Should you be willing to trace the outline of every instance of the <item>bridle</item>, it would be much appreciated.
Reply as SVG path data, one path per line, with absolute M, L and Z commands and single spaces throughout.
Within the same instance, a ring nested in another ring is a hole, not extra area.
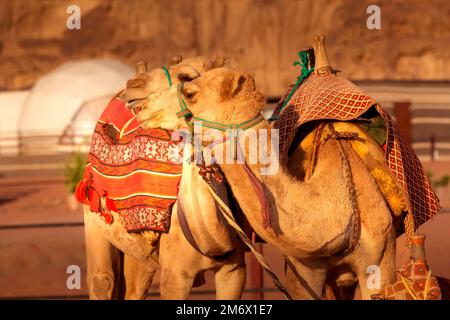
M 178 84 L 177 89 L 177 94 L 180 110 L 176 114 L 178 118 L 185 120 L 189 127 L 192 122 L 197 121 L 196 125 L 209 128 L 218 130 L 224 132 L 228 130 L 245 130 L 255 126 L 256 125 L 265 120 L 264 116 L 260 113 L 251 119 L 240 123 L 234 124 L 227 124 L 213 121 L 199 117 L 193 115 L 192 111 L 188 107 L 185 101 L 183 95 L 183 91 L 184 83 L 183 81 Z M 170 74 L 167 68 L 164 66 L 161 68 L 164 70 L 169 86 L 172 86 L 172 82 Z
M 192 111 L 188 107 L 183 96 L 183 91 L 184 83 L 182 80 L 177 86 L 177 96 L 180 108 L 180 110 L 176 114 L 179 119 L 183 119 L 187 125 L 191 140 L 193 147 L 195 138 L 194 133 L 194 125 L 208 128 L 230 133 L 230 138 L 234 138 L 233 145 L 233 158 L 237 160 L 238 154 L 239 132 L 242 130 L 246 130 L 255 126 L 265 120 L 264 116 L 260 113 L 251 119 L 237 124 L 227 124 L 213 121 L 199 117 L 193 115 Z M 162 67 L 168 81 L 169 87 L 172 86 L 172 82 L 170 74 L 166 66 Z

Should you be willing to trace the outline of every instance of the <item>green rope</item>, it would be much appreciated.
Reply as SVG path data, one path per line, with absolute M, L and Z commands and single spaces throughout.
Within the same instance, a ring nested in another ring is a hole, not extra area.
M 168 81 L 169 87 L 172 86 L 172 82 L 170 74 L 168 70 L 165 66 L 162 66 L 162 68 L 164 71 Z
M 307 66 L 309 59 L 307 51 L 299 51 L 298 53 L 299 57 L 299 61 L 295 61 L 293 64 L 294 66 L 299 65 L 301 68 L 301 73 L 291 91 L 285 100 L 282 106 L 275 115 L 275 112 L 269 119 L 269 121 L 272 121 L 277 120 L 279 115 L 284 109 L 292 97 L 295 92 L 303 81 L 314 71 L 314 67 L 310 69 Z
M 178 100 L 180 107 L 180 112 L 177 113 L 178 118 L 183 117 L 189 125 L 193 121 L 201 122 L 198 125 L 215 129 L 222 131 L 225 131 L 229 129 L 246 129 L 255 125 L 263 121 L 264 117 L 260 114 L 257 115 L 251 119 L 238 124 L 225 124 L 218 122 L 213 121 L 194 116 L 187 106 L 187 105 L 182 95 L 183 86 L 183 82 L 178 84 L 177 91 Z

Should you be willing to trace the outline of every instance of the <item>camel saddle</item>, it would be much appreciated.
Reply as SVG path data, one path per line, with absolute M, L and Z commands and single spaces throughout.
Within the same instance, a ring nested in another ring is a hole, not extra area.
M 116 97 L 110 101 L 97 123 L 91 141 L 91 146 L 83 178 L 77 187 L 75 195 L 80 202 L 90 206 L 91 211 L 99 213 L 107 223 L 112 223 L 111 211 L 118 212 L 123 226 L 129 231 L 141 231 L 148 230 L 160 232 L 167 232 L 169 228 L 170 216 L 172 205 L 177 201 L 178 187 L 182 172 L 182 149 L 172 140 L 170 131 L 161 129 L 142 129 L 135 117 L 133 111 L 126 107 L 124 101 Z
M 347 79 L 330 72 L 312 72 L 298 87 L 292 95 L 292 85 L 278 104 L 272 117 L 277 120 L 272 124 L 279 132 L 280 142 L 279 146 L 281 163 L 286 165 L 288 160 L 289 152 L 297 133 L 305 128 L 307 124 L 324 121 L 356 121 L 364 117 L 367 113 L 375 111 L 384 122 L 385 137 L 379 145 L 384 149 L 386 165 L 403 190 L 404 196 L 407 201 L 408 212 L 412 214 L 411 224 L 414 230 L 440 211 L 439 201 L 433 190 L 422 165 L 414 151 L 404 139 L 395 127 L 389 114 L 372 98 Z M 404 233 L 404 227 L 401 223 L 396 227 L 397 235 Z

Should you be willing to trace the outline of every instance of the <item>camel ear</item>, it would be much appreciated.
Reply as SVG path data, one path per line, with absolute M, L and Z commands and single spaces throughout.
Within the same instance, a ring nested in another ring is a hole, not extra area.
M 181 55 L 177 54 L 178 55 L 173 56 L 170 61 L 170 66 L 175 65 L 182 62 L 183 59 Z
M 147 84 L 149 80 L 145 75 L 145 73 L 143 77 L 138 77 L 128 80 L 127 83 L 126 87 L 123 91 L 120 96 L 121 99 L 126 101 L 128 102 L 133 100 L 137 100 L 146 98 L 150 93 L 148 89 L 147 88 Z
M 182 66 L 181 64 L 178 70 L 178 78 L 181 82 L 190 81 L 198 77 L 200 77 L 200 73 L 193 67 L 192 66 L 187 64 L 183 64 Z
M 223 99 L 229 99 L 236 96 L 241 90 L 246 80 L 245 76 L 242 74 L 234 74 L 230 73 L 225 76 L 222 82 L 221 91 L 220 89 L 220 94 Z
M 220 67 L 224 67 L 226 61 L 225 58 L 221 57 L 218 57 L 216 58 L 210 62 L 209 69 L 220 68 Z

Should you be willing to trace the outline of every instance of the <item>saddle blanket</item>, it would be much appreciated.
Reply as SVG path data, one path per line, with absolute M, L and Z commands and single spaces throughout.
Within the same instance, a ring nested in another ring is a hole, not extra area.
M 384 120 L 387 132 L 386 136 L 385 151 L 386 162 L 392 174 L 400 182 L 406 197 L 409 201 L 408 206 L 413 215 L 415 229 L 440 211 L 439 201 L 433 190 L 422 165 L 414 151 L 396 129 L 389 114 L 369 96 L 352 83 L 344 78 L 329 73 L 323 74 L 312 73 L 297 89 L 284 109 L 281 109 L 291 90 L 292 86 L 279 102 L 274 112 L 278 117 L 274 125 L 279 130 L 280 142 L 280 161 L 286 164 L 289 148 L 299 127 L 304 124 L 316 120 L 330 120 L 349 121 L 358 118 L 373 106 L 375 107 Z M 397 234 L 403 233 L 403 223 L 397 228 Z
M 145 130 L 141 128 L 132 111 L 125 107 L 124 102 L 115 97 L 106 108 L 97 123 L 91 141 L 91 146 L 83 178 L 77 187 L 76 196 L 79 201 L 90 206 L 91 211 L 100 213 L 107 223 L 111 223 L 112 217 L 110 211 L 117 211 L 123 225 L 128 231 L 138 231 L 149 230 L 167 232 L 169 227 L 171 208 L 177 198 L 179 184 L 182 172 L 182 148 L 171 140 L 171 132 L 163 129 L 155 129 Z

